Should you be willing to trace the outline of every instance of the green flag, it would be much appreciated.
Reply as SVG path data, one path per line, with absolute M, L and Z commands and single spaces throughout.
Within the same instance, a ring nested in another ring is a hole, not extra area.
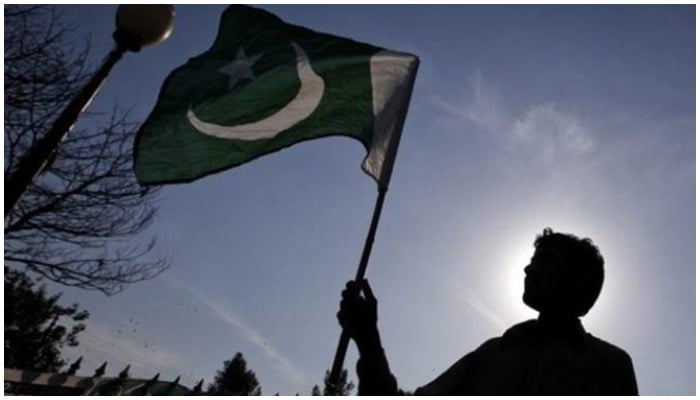
M 134 162 L 137 179 L 143 184 L 182 183 L 236 166 L 302 141 L 333 135 L 345 135 L 360 140 L 369 152 L 361 167 L 385 189 L 388 184 L 419 61 L 414 55 L 392 51 L 288 24 L 272 14 L 252 7 L 233 5 L 224 11 L 215 43 L 207 52 L 193 58 L 170 74 L 162 87 L 156 106 L 137 133 Z

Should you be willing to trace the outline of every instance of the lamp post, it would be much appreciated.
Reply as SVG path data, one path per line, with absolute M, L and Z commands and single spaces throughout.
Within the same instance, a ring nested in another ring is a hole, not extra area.
M 65 136 L 72 128 L 81 114 L 88 106 L 100 88 L 114 66 L 121 58 L 126 51 L 138 52 L 143 47 L 156 44 L 168 38 L 173 28 L 175 14 L 173 5 L 133 5 L 119 5 L 116 14 L 116 29 L 113 35 L 115 46 L 89 81 L 65 108 L 62 113 L 54 122 L 50 130 L 29 149 L 18 162 L 17 166 L 8 177 L 5 183 L 5 208 L 4 213 L 5 219 L 34 179 L 42 172 Z

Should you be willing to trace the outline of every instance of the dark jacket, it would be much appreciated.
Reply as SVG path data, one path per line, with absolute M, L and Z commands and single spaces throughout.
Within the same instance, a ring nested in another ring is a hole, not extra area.
M 446 371 L 428 384 L 416 390 L 416 395 L 638 395 L 638 391 L 632 361 L 625 351 L 585 332 L 579 321 L 575 320 L 567 325 L 550 325 L 534 319 L 513 326 L 500 337 L 490 339 L 474 351 L 464 356 Z M 358 360 L 359 394 L 396 394 L 396 381 L 391 374 L 383 352 Z

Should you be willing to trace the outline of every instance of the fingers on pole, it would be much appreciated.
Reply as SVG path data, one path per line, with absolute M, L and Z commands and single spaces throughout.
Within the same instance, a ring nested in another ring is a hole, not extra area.
M 354 281 L 348 281 L 345 288 L 341 294 L 343 300 L 350 299 L 354 299 L 359 298 L 362 292 L 364 298 L 369 301 L 376 302 L 376 298 L 373 293 L 372 289 L 367 279 L 364 279 L 358 283 L 359 282 Z
M 351 304 L 359 297 L 359 289 L 357 285 L 354 281 L 348 281 L 345 288 L 341 293 L 340 309 L 336 315 L 341 325 L 345 324 L 347 310 L 351 308 Z
M 376 303 L 377 301 L 376 297 L 374 295 L 370 285 L 367 279 L 363 279 L 361 283 L 362 287 L 362 292 L 364 293 L 364 297 L 370 302 L 372 303 Z
M 361 287 L 354 281 L 348 281 L 346 284 L 346 288 L 342 291 L 342 295 L 343 299 L 354 298 L 355 298 L 359 296 Z

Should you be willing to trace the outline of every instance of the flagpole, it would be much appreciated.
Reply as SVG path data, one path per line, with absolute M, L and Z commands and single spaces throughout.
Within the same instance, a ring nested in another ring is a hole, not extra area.
M 361 283 L 364 278 L 376 231 L 383 206 L 384 200 L 387 190 L 386 186 L 378 186 L 378 192 L 371 222 L 366 238 L 362 255 L 360 261 L 355 279 L 355 283 Z M 350 339 L 350 337 L 345 329 L 341 333 L 332 367 L 329 378 L 329 382 L 337 383 L 339 380 Z
M 355 279 L 355 281 L 359 286 L 364 278 L 376 231 L 390 179 L 399 145 L 401 135 L 415 81 L 416 74 L 419 63 L 419 58 L 410 55 L 408 69 L 410 74 L 410 78 L 404 88 L 405 94 L 397 108 L 399 117 L 397 124 L 393 128 L 393 133 L 390 137 L 386 154 L 378 180 L 378 193 L 373 214 Z M 344 329 L 340 336 L 334 360 L 329 377 L 329 381 L 338 384 L 340 377 L 350 339 L 349 335 Z

